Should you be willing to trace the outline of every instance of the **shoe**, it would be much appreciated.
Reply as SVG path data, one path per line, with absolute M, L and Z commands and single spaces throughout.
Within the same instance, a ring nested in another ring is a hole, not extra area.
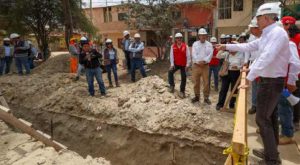
M 101 93 L 101 96 L 106 96 L 106 93 Z
M 270 163 L 270 161 L 268 164 L 264 159 L 259 161 L 258 160 L 258 165 L 269 165 Z M 271 162 L 271 163 L 273 165 L 281 165 L 281 160 L 279 160 L 275 162 Z
M 196 97 L 192 98 L 191 102 L 194 103 L 199 102 L 197 101 L 201 101 L 200 100 L 199 96 L 194 96 Z
M 218 92 L 218 88 L 215 88 L 215 92 Z
M 258 134 L 260 134 L 260 129 L 258 127 L 256 130 L 257 135 Z
M 233 105 L 229 105 L 230 110 L 231 109 L 234 109 L 235 107 L 234 103 Z
M 211 102 L 208 97 L 204 99 L 204 102 L 209 105 L 211 105 Z
M 116 83 L 116 87 L 120 87 L 120 85 L 117 81 Z
M 294 141 L 293 137 L 290 137 L 284 136 L 280 138 L 279 139 L 279 145 L 285 145 L 294 143 Z
M 79 80 L 79 76 L 76 76 L 74 80 L 77 81 Z
M 185 98 L 186 97 L 184 92 L 181 92 L 177 95 L 181 98 Z
M 254 149 L 252 150 L 253 154 L 254 155 L 259 158 L 264 159 L 265 155 L 264 157 L 264 149 Z
M 175 91 L 175 87 L 174 86 L 170 86 L 169 91 L 170 93 L 174 93 Z
M 295 132 L 300 130 L 300 124 L 298 123 L 294 123 L 294 130 Z
M 216 110 L 218 111 L 224 106 L 217 105 L 216 106 Z
M 255 114 L 256 112 L 256 107 L 254 106 L 252 106 L 251 109 L 248 110 L 248 114 Z

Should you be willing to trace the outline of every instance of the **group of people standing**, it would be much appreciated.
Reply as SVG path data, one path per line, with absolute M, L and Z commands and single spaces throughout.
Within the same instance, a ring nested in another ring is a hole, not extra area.
M 34 64 L 33 62 L 36 57 L 37 57 L 38 53 L 37 49 L 35 48 L 31 42 L 32 41 L 27 41 L 20 38 L 20 35 L 16 33 L 12 33 L 9 38 L 4 38 L 3 41 L 3 45 L 0 46 L 0 76 L 4 74 L 7 74 L 11 72 L 11 68 L 15 66 L 10 65 L 14 62 L 17 69 L 17 73 L 20 75 L 23 75 L 23 69 L 25 69 L 25 74 L 30 74 L 30 70 L 34 68 Z
M 96 78 L 100 90 L 100 94 L 105 97 L 106 93 L 106 88 L 103 81 L 102 77 L 102 73 L 104 69 L 106 70 L 109 83 L 109 87 L 113 87 L 113 82 L 111 74 L 112 72 L 114 77 L 116 87 L 120 87 L 120 85 L 117 70 L 117 65 L 119 62 L 119 58 L 117 49 L 113 45 L 112 39 L 105 39 L 105 48 L 101 53 L 97 50 L 92 48 L 91 43 L 87 37 L 81 37 L 79 44 L 78 45 L 73 37 L 70 41 L 69 50 L 71 55 L 70 62 L 70 67 L 71 73 L 76 73 L 76 77 L 75 80 L 79 80 L 81 73 L 85 70 L 87 82 L 88 82 L 88 90 L 90 95 L 93 96 L 95 95 L 94 84 L 94 78 Z M 141 37 L 139 33 L 134 34 L 134 40 L 130 39 L 130 34 L 128 31 L 124 31 L 123 35 L 122 48 L 124 52 L 128 72 L 131 76 L 131 81 L 134 82 L 136 81 L 135 74 L 136 69 L 139 69 L 143 77 L 147 76 L 144 68 L 144 64 L 143 55 L 144 45 L 140 39 Z
M 222 34 L 220 38 L 220 44 L 217 44 L 217 39 L 213 36 L 208 43 L 206 30 L 202 28 L 198 30 L 198 41 L 193 43 L 191 54 L 186 44 L 182 42 L 182 34 L 178 32 L 175 36 L 175 41 L 170 50 L 170 63 L 169 76 L 170 92 L 174 92 L 174 73 L 179 69 L 181 73 L 181 83 L 179 96 L 185 98 L 186 74 L 188 69 L 192 64 L 192 75 L 194 83 L 194 97 L 191 101 L 194 103 L 200 101 L 200 96 L 201 78 L 202 78 L 203 86 L 204 103 L 211 104 L 209 99 L 210 89 L 210 76 L 212 72 L 214 75 L 215 90 L 218 91 L 218 80 L 220 76 L 222 84 L 219 94 L 218 102 L 216 105 L 216 110 L 220 110 L 224 105 L 229 87 L 233 88 L 237 82 L 241 72 L 247 72 L 247 84 L 238 86 L 241 88 L 248 88 L 251 81 L 252 91 L 252 106 L 247 113 L 252 114 L 256 113 L 256 122 L 258 126 L 257 132 L 261 135 L 264 149 L 254 149 L 252 153 L 261 158 L 260 164 L 274 165 L 281 164 L 277 145 L 281 145 L 293 143 L 293 132 L 299 130 L 299 118 L 300 104 L 299 102 L 293 107 L 287 98 L 292 93 L 296 96 L 300 97 L 300 81 L 298 80 L 300 71 L 300 62 L 299 58 L 300 46 L 300 32 L 295 24 L 296 19 L 290 16 L 283 17 L 281 21 L 278 21 L 278 8 L 268 4 L 263 4 L 258 10 L 256 15 L 249 24 L 250 36 L 247 41 L 246 34 L 242 33 L 239 37 L 226 35 Z M 235 97 L 230 100 L 229 108 L 235 108 Z M 279 122 L 281 126 L 281 136 L 279 136 Z M 242 68 L 247 65 L 248 69 Z

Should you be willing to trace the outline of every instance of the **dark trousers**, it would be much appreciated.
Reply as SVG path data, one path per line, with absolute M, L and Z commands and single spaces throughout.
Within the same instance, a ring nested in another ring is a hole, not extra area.
M 228 70 L 228 75 L 226 76 L 221 77 L 222 83 L 221 89 L 219 93 L 219 99 L 217 105 L 221 107 L 223 107 L 226 99 L 228 90 L 229 90 L 229 86 L 231 86 L 231 91 L 232 91 L 240 75 L 240 71 L 239 70 L 235 71 Z M 233 108 L 235 104 L 236 98 L 232 97 L 230 101 L 230 108 Z M 237 90 L 234 92 L 237 93 Z
M 219 66 L 209 66 L 209 88 L 211 84 L 211 76 L 213 72 L 214 84 L 215 89 L 218 89 L 218 81 L 219 75 L 218 74 L 219 70 Z
M 263 142 L 265 158 L 266 163 L 269 164 L 277 163 L 279 159 L 279 153 L 277 148 L 279 140 L 279 135 L 277 105 L 283 89 L 284 87 L 284 78 L 260 78 L 258 83 L 257 94 L 257 103 L 256 122 L 259 128 L 261 137 Z
M 23 65 L 26 71 L 26 74 L 30 74 L 30 67 L 28 63 L 28 57 L 26 56 L 24 57 L 15 57 L 16 66 L 18 71 L 18 74 L 21 75 L 23 74 L 23 69 L 22 67 Z
M 180 70 L 181 74 L 181 81 L 180 90 L 181 92 L 185 92 L 186 83 L 186 79 L 187 79 L 185 66 L 181 66 L 175 65 L 174 68 L 175 69 L 169 70 L 168 75 L 168 79 L 170 86 L 174 87 L 175 86 L 174 77 L 174 73 L 178 70 Z
M 112 85 L 111 71 L 112 72 L 113 72 L 114 77 L 116 85 L 118 84 L 118 80 L 117 69 L 117 65 L 116 60 L 110 60 L 110 64 L 108 65 L 106 65 L 107 76 L 109 81 L 109 84 Z
M 300 119 L 300 102 L 293 107 L 294 111 L 294 115 L 293 122 L 295 123 L 299 123 Z M 300 81 L 299 79 L 296 83 L 297 89 L 293 94 L 297 97 L 300 97 Z
M 6 56 L 5 59 L 5 74 L 8 74 L 10 72 L 10 68 L 12 63 L 12 59 L 14 58 Z
M 130 52 L 128 51 L 124 51 L 126 61 L 126 65 L 128 72 L 129 74 L 131 70 L 131 65 Z
M 134 83 L 136 79 L 135 78 L 135 71 L 137 67 L 140 71 L 142 76 L 145 77 L 146 77 L 146 73 L 143 65 L 143 59 L 141 58 L 132 58 L 131 61 L 131 79 Z

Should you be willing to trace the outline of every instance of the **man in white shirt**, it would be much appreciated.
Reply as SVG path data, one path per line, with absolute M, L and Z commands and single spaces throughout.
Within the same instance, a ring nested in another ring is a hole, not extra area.
M 198 102 L 200 99 L 200 85 L 201 87 L 200 79 L 202 76 L 204 91 L 203 89 L 204 98 L 204 102 L 210 105 L 211 103 L 209 99 L 209 95 L 210 91 L 209 86 L 209 79 L 208 81 L 209 73 L 209 65 L 208 65 L 212 58 L 213 52 L 213 47 L 211 43 L 206 40 L 207 38 L 207 33 L 205 29 L 201 28 L 198 33 L 199 37 L 199 41 L 194 42 L 192 48 L 192 58 L 193 66 L 192 71 L 194 82 L 194 90 L 195 96 L 192 100 L 193 103 Z
M 251 34 L 249 38 L 248 42 L 251 42 L 257 39 L 261 36 L 262 31 L 259 28 L 257 24 L 257 20 L 255 16 L 251 21 L 249 25 L 248 26 L 250 29 Z M 256 109 L 257 91 L 257 83 L 256 81 L 252 81 L 251 88 L 252 86 L 252 105 L 248 112 L 249 114 L 253 114 L 256 113 Z M 259 55 L 259 51 L 253 51 L 251 52 L 246 52 L 245 55 L 245 64 L 249 65 L 249 66 L 256 60 Z
M 256 122 L 259 127 L 264 147 L 264 159 L 259 163 L 270 165 L 268 164 L 276 165 L 280 163 L 279 153 L 277 147 L 279 140 L 277 108 L 277 104 L 284 87 L 285 82 L 285 78 L 288 72 L 289 59 L 291 58 L 291 54 L 289 46 L 289 39 L 287 34 L 284 30 L 276 24 L 277 17 L 280 10 L 279 6 L 275 6 L 267 3 L 260 6 L 257 11 L 256 16 L 258 25 L 262 32 L 262 37 L 249 43 L 239 44 L 229 44 L 216 46 L 221 50 L 240 51 L 249 52 L 259 50 L 260 55 L 255 62 L 251 66 L 246 80 L 253 81 L 257 78 L 259 78 L 257 94 L 257 107 Z M 287 84 L 288 89 L 292 90 L 296 89 L 293 83 L 288 81 Z M 247 86 L 239 86 L 242 88 L 246 88 Z

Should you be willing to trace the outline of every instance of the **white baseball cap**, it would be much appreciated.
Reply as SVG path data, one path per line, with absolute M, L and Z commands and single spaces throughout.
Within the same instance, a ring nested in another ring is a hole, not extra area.
M 217 41 L 216 37 L 211 37 L 210 40 L 210 42 L 214 43 L 218 42 Z
M 198 32 L 199 35 L 207 35 L 207 31 L 203 28 L 200 28 Z

